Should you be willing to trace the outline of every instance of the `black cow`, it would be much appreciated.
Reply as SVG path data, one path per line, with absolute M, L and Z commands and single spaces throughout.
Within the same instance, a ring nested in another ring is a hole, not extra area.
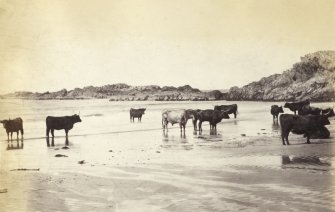
M 276 117 L 277 120 L 278 118 L 279 113 L 284 113 L 282 106 L 279 107 L 278 105 L 273 105 L 272 104 L 271 109 L 270 111 L 273 116 L 273 121 Z
M 325 126 L 321 126 L 314 131 L 312 133 L 310 136 L 311 139 L 326 139 L 330 137 L 330 132 Z M 304 137 L 307 137 L 307 135 L 304 135 Z
M 327 116 L 327 117 L 331 117 L 335 116 L 335 114 L 333 108 L 326 108 L 328 109 L 323 109 L 321 110 L 321 114 Z
M 74 124 L 78 122 L 81 122 L 80 116 L 75 114 L 75 115 L 70 116 L 56 117 L 48 116 L 46 119 L 46 136 L 49 137 L 49 134 L 50 130 L 53 138 L 54 136 L 54 131 L 55 129 L 58 130 L 64 129 L 65 130 L 66 138 L 68 135 L 68 131 L 72 129 Z
M 298 111 L 305 105 L 310 105 L 310 101 L 307 99 L 308 100 L 297 102 L 285 103 L 284 107 L 287 108 L 288 108 L 296 114 L 296 111 Z
M 23 139 L 24 130 L 23 129 L 23 122 L 21 118 L 19 117 L 14 119 L 4 120 L 0 121 L 3 125 L 3 126 L 6 130 L 8 141 L 9 139 L 9 133 L 11 133 L 11 139 L 12 141 L 12 136 L 13 132 L 16 132 L 17 134 L 17 140 L 18 138 L 19 130 L 21 134 L 21 138 Z
M 135 109 L 131 108 L 130 111 L 130 121 L 133 122 L 134 122 L 134 118 L 138 118 L 138 121 L 141 122 L 142 115 L 145 113 L 146 108 Z
M 304 134 L 307 138 L 307 142 L 309 145 L 310 141 L 310 136 L 313 134 L 317 133 L 318 130 L 326 125 L 327 125 L 331 124 L 326 116 L 318 115 L 313 115 L 303 116 L 288 114 L 282 114 L 279 118 L 280 123 L 281 127 L 281 134 L 283 145 L 285 145 L 285 139 L 288 146 L 289 145 L 288 136 L 290 132 L 292 132 L 296 134 Z
M 194 131 L 198 130 L 197 129 L 198 111 L 199 112 L 202 110 L 198 109 L 187 109 L 186 111 L 188 119 L 192 118 L 192 122 L 194 127 Z
M 227 112 L 226 111 L 214 110 L 208 109 L 206 110 L 201 110 L 198 114 L 198 118 L 199 122 L 198 127 L 199 125 L 199 131 L 202 131 L 202 122 L 207 121 L 210 123 L 210 130 L 216 130 L 216 127 L 217 123 L 221 122 L 222 119 L 229 119 L 229 116 Z
M 238 109 L 237 104 L 233 104 L 231 105 L 222 105 L 218 106 L 218 105 L 214 107 L 214 110 L 218 110 L 227 112 L 227 114 L 232 114 L 232 113 L 234 114 L 234 118 L 236 118 L 237 114 L 238 111 L 236 110 Z
M 298 115 L 320 115 L 322 110 L 322 109 L 315 107 L 313 107 L 309 105 L 305 105 L 299 110 L 298 111 Z

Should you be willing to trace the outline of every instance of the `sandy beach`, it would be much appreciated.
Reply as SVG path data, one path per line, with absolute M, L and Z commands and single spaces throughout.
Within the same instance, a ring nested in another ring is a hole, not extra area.
M 17 104 L 17 111 L 22 111 L 25 122 L 26 134 L 24 140 L 7 142 L 5 132 L 1 132 L 0 151 L 0 197 L 1 211 L 331 211 L 335 210 L 334 199 L 334 144 L 335 122 L 334 117 L 330 119 L 331 125 L 327 126 L 331 133 L 331 139 L 311 139 L 312 144 L 305 144 L 306 139 L 299 135 L 290 135 L 291 146 L 283 146 L 280 139 L 279 126 L 274 123 L 268 109 L 271 103 L 241 103 L 237 119 L 225 120 L 219 124 L 217 133 L 211 133 L 207 124 L 203 126 L 204 130 L 201 134 L 194 132 L 189 121 L 185 136 L 181 136 L 178 128 L 172 127 L 167 134 L 162 131 L 159 118 L 161 109 L 168 106 L 174 108 L 189 107 L 208 108 L 215 103 L 172 103 L 168 105 L 145 103 L 139 103 L 147 107 L 147 111 L 141 123 L 130 123 L 127 113 L 129 106 L 100 102 L 100 107 L 94 108 L 92 102 L 71 102 L 64 103 L 30 102 L 29 115 L 22 107 L 27 107 L 27 102 Z M 45 131 L 44 116 L 58 105 L 63 106 L 56 110 L 59 114 L 71 109 L 72 105 L 82 104 L 81 115 L 83 122 L 75 126 L 70 135 L 67 144 L 63 131 L 57 131 L 55 140 L 43 138 Z M 45 104 L 42 112 L 34 109 L 38 104 Z M 111 114 L 116 114 L 114 123 Z M 105 108 L 104 112 L 98 113 L 101 108 Z M 61 154 L 67 157 L 54 157 Z

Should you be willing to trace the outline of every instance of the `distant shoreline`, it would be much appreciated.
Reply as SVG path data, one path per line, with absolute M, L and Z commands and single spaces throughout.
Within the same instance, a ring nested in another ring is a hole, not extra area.
M 218 101 L 237 102 L 279 102 L 277 103 L 284 102 L 295 102 L 291 100 L 229 100 L 225 99 L 213 100 L 186 100 L 188 99 L 182 100 L 111 100 L 108 98 L 62 98 L 44 99 L 24 98 L 0 98 L 0 100 L 10 100 L 8 99 L 17 100 L 30 100 L 39 101 L 58 100 L 62 101 L 81 100 L 104 100 L 112 102 L 214 102 Z M 324 103 L 335 102 L 335 101 L 320 101 L 314 100 L 311 102 L 318 103 Z

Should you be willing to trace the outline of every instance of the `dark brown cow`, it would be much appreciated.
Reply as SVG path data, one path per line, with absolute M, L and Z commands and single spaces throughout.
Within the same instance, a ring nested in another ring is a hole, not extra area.
M 218 105 L 214 107 L 214 111 L 215 110 L 225 111 L 228 115 L 230 114 L 234 114 L 234 118 L 238 117 L 237 116 L 238 111 L 236 110 L 238 109 L 237 104 L 234 104 L 230 105 L 222 105 L 218 106 Z
M 313 107 L 309 105 L 305 105 L 299 110 L 298 111 L 298 115 L 320 115 L 322 110 L 322 109 L 315 107 Z
M 18 118 L 6 120 L 2 120 L 0 123 L 2 123 L 4 128 L 6 129 L 7 137 L 9 141 L 9 132 L 11 135 L 11 139 L 12 141 L 12 136 L 13 132 L 16 132 L 17 134 L 17 140 L 18 138 L 19 130 L 21 134 L 21 138 L 23 138 L 24 131 L 23 128 L 23 122 L 21 118 L 19 116 Z
M 187 109 L 186 112 L 189 119 L 192 118 L 192 122 L 194 127 L 194 131 L 198 130 L 197 129 L 197 125 L 198 115 L 197 116 L 198 112 L 202 111 L 199 109 Z
M 318 130 L 326 125 L 327 125 L 331 124 L 326 116 L 318 115 L 313 115 L 303 116 L 288 114 L 282 114 L 279 118 L 280 123 L 281 127 L 281 134 L 283 145 L 285 145 L 285 139 L 288 146 L 289 145 L 288 136 L 290 132 L 292 132 L 296 134 L 304 134 L 307 138 L 307 142 L 309 145 L 310 141 L 310 137 L 311 135 L 316 133 Z
M 272 104 L 271 109 L 270 111 L 273 116 L 273 119 L 276 119 L 274 118 L 278 119 L 279 112 L 280 113 L 284 113 L 282 106 L 279 107 L 278 105 L 273 105 Z
M 287 108 L 288 108 L 296 114 L 296 111 L 300 110 L 304 105 L 310 105 L 310 101 L 308 100 L 304 100 L 306 101 L 295 102 L 287 103 L 289 102 L 285 103 L 284 107 Z
M 58 130 L 64 129 L 65 130 L 66 138 L 68 135 L 68 131 L 72 129 L 75 123 L 80 122 L 81 122 L 80 116 L 75 114 L 75 115 L 70 116 L 56 117 L 48 116 L 46 119 L 46 128 L 47 126 L 46 132 L 46 136 L 49 137 L 49 134 L 50 130 L 53 138 L 54 136 L 54 131 L 55 129 Z
M 131 108 L 130 111 L 130 121 L 134 122 L 134 118 L 138 118 L 138 121 L 141 122 L 142 115 L 145 113 L 146 108 L 135 109 Z
M 222 119 L 229 119 L 229 116 L 227 112 L 226 111 L 214 110 L 208 109 L 206 110 L 201 110 L 198 114 L 198 118 L 199 122 L 198 127 L 199 125 L 199 131 L 202 131 L 202 122 L 207 121 L 210 123 L 210 130 L 216 130 L 216 127 L 217 123 L 221 122 Z

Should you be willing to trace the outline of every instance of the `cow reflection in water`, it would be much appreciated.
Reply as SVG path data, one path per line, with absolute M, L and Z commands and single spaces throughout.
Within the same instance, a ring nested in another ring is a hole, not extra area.
M 290 165 L 298 165 L 307 166 L 311 165 L 316 166 L 331 166 L 331 163 L 325 160 L 320 159 L 320 157 L 318 156 L 293 156 L 283 155 L 282 158 L 282 168 L 298 168 L 296 167 L 290 167 Z
M 18 139 L 15 146 L 14 143 L 16 142 L 12 142 L 8 143 L 7 150 L 15 150 L 22 149 L 24 148 L 24 144 L 23 139 L 18 140 L 20 139 Z
M 208 133 L 205 133 L 199 132 L 199 135 L 195 138 L 200 139 L 200 143 L 207 142 L 221 142 L 223 141 L 222 134 L 217 132 L 218 131 L 214 129 L 214 130 L 205 131 Z
M 209 135 L 212 136 L 217 136 L 218 134 L 216 129 L 210 129 L 209 131 Z M 201 136 L 202 135 L 202 131 L 199 131 L 199 136 Z M 195 132 L 194 135 L 197 135 L 197 132 Z
M 49 137 L 46 137 L 47 148 L 48 147 L 53 146 L 51 147 L 55 146 L 54 141 L 54 137 L 51 138 L 51 144 L 50 146 L 50 141 Z M 65 137 L 65 146 L 68 146 L 69 144 L 69 142 L 68 137 Z
M 171 135 L 169 138 L 168 131 L 163 130 L 163 141 L 168 142 L 170 140 L 171 142 L 171 140 L 175 141 L 178 140 L 183 141 L 181 140 L 186 140 L 186 136 L 185 133 L 181 132 L 180 131 L 180 136 L 178 137 L 175 135 Z
M 273 122 L 272 127 L 272 131 L 275 132 L 279 132 L 280 128 L 280 126 L 278 122 L 278 119 L 274 119 Z
M 188 141 L 186 135 L 184 133 L 180 133 L 180 136 L 175 135 L 173 134 L 169 136 L 168 132 L 167 131 L 163 131 L 162 142 L 163 140 L 164 145 L 178 145 L 184 143 L 188 143 Z

